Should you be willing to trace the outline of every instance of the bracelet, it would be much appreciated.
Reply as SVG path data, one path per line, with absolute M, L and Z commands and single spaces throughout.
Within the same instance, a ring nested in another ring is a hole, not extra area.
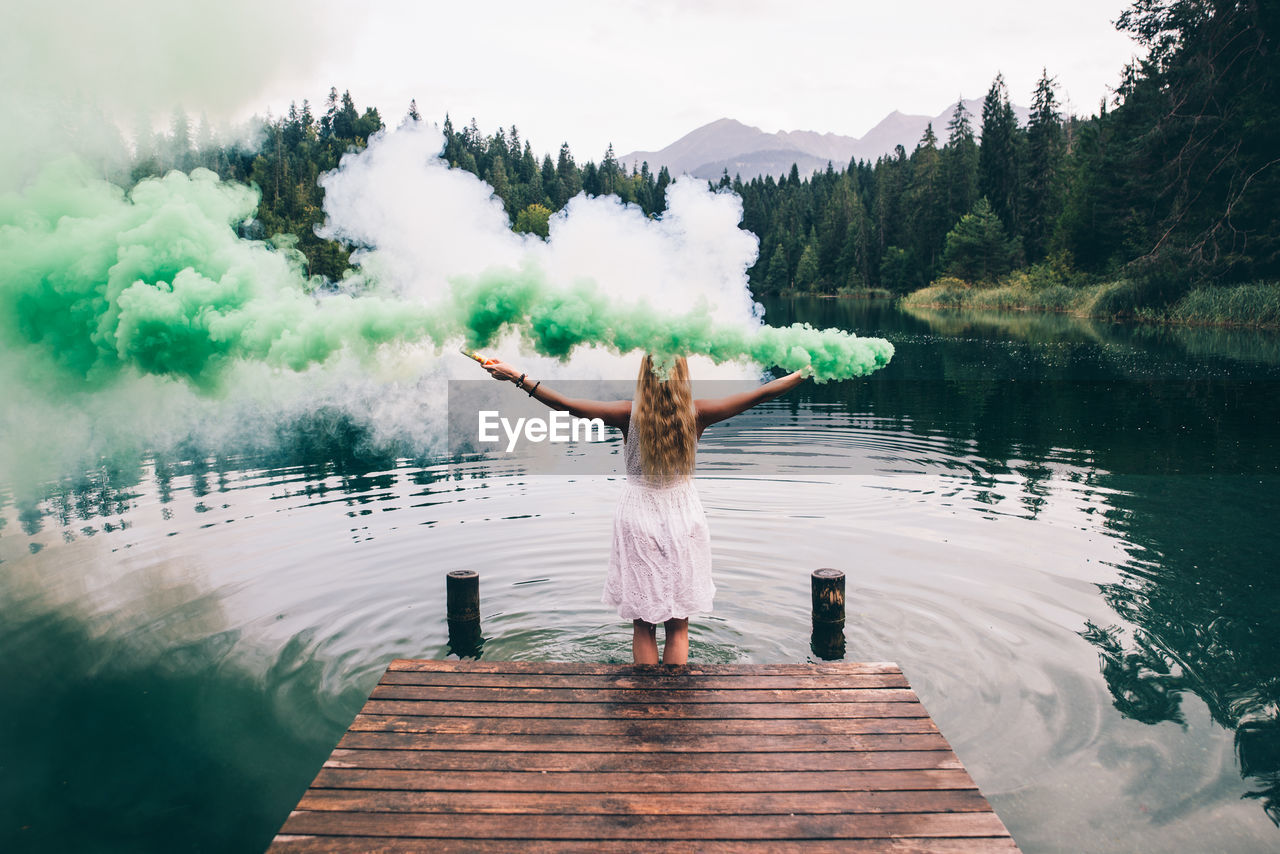
M 534 385 L 528 392 L 529 396 L 533 397 L 537 389 L 540 384 L 540 379 Z
M 523 383 L 527 374 L 522 373 L 519 378 L 516 382 L 517 387 L 523 389 Z

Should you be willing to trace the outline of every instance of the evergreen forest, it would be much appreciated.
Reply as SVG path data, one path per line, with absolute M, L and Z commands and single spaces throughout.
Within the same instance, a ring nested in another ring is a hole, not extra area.
M 976 116 L 959 104 L 945 127 L 928 129 L 910 152 L 901 147 L 874 162 L 854 161 L 802 176 L 794 165 L 784 178 L 723 176 L 714 185 L 742 196 L 744 228 L 759 236 L 760 256 L 748 274 L 755 293 L 913 293 L 925 289 L 963 303 L 967 292 L 1015 285 L 1036 308 L 1079 307 L 1073 294 L 1089 292 L 1093 313 L 1140 316 L 1207 289 L 1280 280 L 1280 83 L 1280 4 L 1246 0 L 1137 0 L 1116 22 L 1146 53 L 1121 71 L 1114 93 L 1089 117 L 1064 116 L 1054 78 L 1046 71 L 1032 91 L 1029 122 L 1019 125 L 1003 77 L 994 79 Z M 258 215 L 247 236 L 290 241 L 306 256 L 310 274 L 338 280 L 348 267 L 348 248 L 317 237 L 324 194 L 316 179 L 385 126 L 381 115 L 333 89 L 317 114 L 306 100 L 280 117 L 261 119 L 260 145 L 222 145 L 177 112 L 167 134 L 139 136 L 131 179 L 202 165 L 227 178 L 253 183 L 262 192 Z M 503 202 L 514 230 L 547 236 L 549 218 L 577 194 L 614 194 L 653 217 L 663 214 L 668 170 L 618 162 L 611 145 L 599 161 L 576 161 L 567 143 L 540 157 L 515 126 L 484 135 L 474 123 L 459 128 L 445 116 L 443 159 L 484 179 Z M 1250 308 L 1255 322 L 1280 323 L 1275 284 Z M 402 121 L 422 121 L 413 102 Z M 1036 292 L 1058 295 L 1036 301 Z

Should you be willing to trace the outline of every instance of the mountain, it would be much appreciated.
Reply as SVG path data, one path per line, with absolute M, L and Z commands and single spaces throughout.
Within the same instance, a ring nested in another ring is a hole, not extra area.
M 908 115 L 894 110 L 861 138 L 809 131 L 781 131 L 771 134 L 728 118 L 720 119 L 696 129 L 659 151 L 634 151 L 617 159 L 628 168 L 646 161 L 653 172 L 665 165 L 674 176 L 684 173 L 710 180 L 718 179 L 725 170 L 746 180 L 761 175 L 784 176 L 794 162 L 803 176 L 825 167 L 829 161 L 842 170 L 854 159 L 873 161 L 900 145 L 909 153 L 914 149 L 930 122 L 941 142 L 945 140 L 946 129 L 956 105 L 952 104 L 937 116 Z M 968 99 L 963 102 L 973 118 L 976 133 L 980 131 L 981 99 Z M 1026 108 L 1014 105 L 1014 110 L 1020 123 L 1026 124 L 1029 112 Z

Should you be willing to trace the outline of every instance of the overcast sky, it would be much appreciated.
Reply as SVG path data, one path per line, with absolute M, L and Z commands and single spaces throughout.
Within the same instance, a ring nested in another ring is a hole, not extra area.
M 597 159 L 610 141 L 618 153 L 662 147 L 699 125 L 726 116 L 770 131 L 803 129 L 860 136 L 892 110 L 935 115 L 958 97 L 982 97 L 998 70 L 1003 72 L 1015 103 L 1027 104 L 1043 67 L 1058 78 L 1061 98 L 1077 113 L 1093 113 L 1138 47 L 1112 24 L 1128 3 L 1118 0 L 1021 0 L 857 2 L 733 0 L 605 2 L 376 2 L 349 10 L 332 7 L 344 20 L 332 46 L 312 67 L 285 74 L 260 94 L 261 103 L 280 111 L 292 97 L 322 98 L 330 82 L 351 91 L 361 107 L 372 102 L 394 124 L 414 97 L 423 116 L 437 121 L 447 110 L 457 124 L 475 117 L 484 132 L 515 123 L 541 154 L 568 140 L 579 158 Z M 325 3 L 309 7 L 320 15 Z
M 131 119 L 145 110 L 163 118 L 179 103 L 192 114 L 231 119 L 287 108 L 290 100 L 322 102 L 331 84 L 350 91 L 360 107 L 377 106 L 389 124 L 397 124 L 414 97 L 424 118 L 439 121 L 447 111 L 459 125 L 475 117 L 484 133 L 515 124 L 541 155 L 568 140 L 579 160 L 598 159 L 610 141 L 619 155 L 638 149 L 658 149 L 704 123 L 726 116 L 772 131 L 801 129 L 860 136 L 891 111 L 936 115 L 959 96 L 981 97 L 1001 70 L 1015 102 L 1026 105 L 1043 67 L 1059 79 L 1060 99 L 1078 114 L 1093 113 L 1138 47 L 1112 26 L 1125 0 L 1014 0 L 870 2 L 843 0 L 489 0 L 479 3 L 425 0 L 222 0 L 214 6 L 157 0 L 48 0 L 15 5 L 0 36 L 7 89 L 40 99 L 53 93 L 97 100 Z

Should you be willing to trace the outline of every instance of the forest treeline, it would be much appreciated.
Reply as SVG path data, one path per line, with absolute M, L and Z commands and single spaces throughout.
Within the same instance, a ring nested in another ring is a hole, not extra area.
M 1053 78 L 1045 72 L 1031 94 L 1030 121 L 1019 125 L 1003 78 L 996 76 L 976 117 L 959 104 L 945 128 L 929 127 L 911 152 L 901 147 L 874 162 L 854 161 L 802 176 L 795 166 L 783 178 L 723 176 L 715 184 L 743 197 L 743 227 L 760 237 L 760 258 L 748 273 L 754 291 L 828 294 L 876 289 L 902 295 L 936 282 L 995 284 L 1016 271 L 1030 289 L 1124 282 L 1108 292 L 1110 314 L 1169 304 L 1197 286 L 1280 279 L 1280 148 L 1280 59 L 1276 54 L 1280 4 L 1218 0 L 1139 0 L 1116 21 L 1147 53 L 1124 69 L 1114 94 L 1091 118 L 1064 116 Z M 133 177 L 203 165 L 228 178 L 251 182 L 262 191 L 255 236 L 293 235 L 313 274 L 338 279 L 349 264 L 347 249 L 314 234 L 322 215 L 323 190 L 315 179 L 384 126 L 381 115 L 333 89 L 317 115 L 306 100 L 281 117 L 263 119 L 258 147 L 216 145 L 178 113 L 169 134 L 139 141 Z M 540 158 L 515 127 L 483 135 L 473 121 L 460 129 L 446 116 L 442 157 L 452 166 L 472 172 L 493 186 L 516 230 L 547 236 L 548 218 L 577 194 L 614 194 L 653 216 L 662 215 L 668 170 L 618 162 L 611 145 L 599 162 L 577 163 L 567 143 Z M 422 120 L 412 102 L 402 121 Z

